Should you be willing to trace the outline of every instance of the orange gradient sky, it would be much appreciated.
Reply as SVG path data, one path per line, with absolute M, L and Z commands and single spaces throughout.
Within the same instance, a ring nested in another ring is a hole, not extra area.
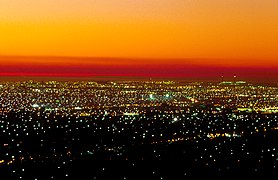
M 22 72 L 13 65 L 24 67 L 29 68 L 28 73 L 33 68 L 41 69 L 52 66 L 59 67 L 83 68 L 87 65 L 91 67 L 96 66 L 124 67 L 129 68 L 136 65 L 142 66 L 147 65 L 154 66 L 158 65 L 164 68 L 171 64 L 185 66 L 195 65 L 205 67 L 250 67 L 254 68 L 265 67 L 278 68 L 278 0 L 145 0 L 41 0 L 0 0 L 0 50 L 1 74 L 20 73 Z M 65 58 L 67 57 L 106 57 L 104 58 Z

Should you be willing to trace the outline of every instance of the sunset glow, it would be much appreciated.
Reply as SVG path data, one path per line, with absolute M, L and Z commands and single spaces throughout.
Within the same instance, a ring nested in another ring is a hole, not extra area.
M 222 73 L 233 74 L 233 70 L 242 75 L 259 76 L 267 69 L 269 74 L 277 76 L 278 63 L 278 1 L 274 0 L 225 0 L 146 0 L 142 1 L 132 0 L 123 0 L 119 1 L 113 0 L 82 0 L 1 0 L 0 5 L 0 49 L 1 75 L 5 76 L 14 75 L 62 75 L 67 76 L 104 75 L 173 76 L 195 76 L 199 72 L 199 76 L 203 74 L 217 76 Z M 215 73 L 215 68 L 223 71 Z
M 189 176 L 229 176 L 233 175 L 260 176 L 277 176 L 278 156 L 278 0 L 0 0 L 0 179 L 81 179 L 184 179 Z

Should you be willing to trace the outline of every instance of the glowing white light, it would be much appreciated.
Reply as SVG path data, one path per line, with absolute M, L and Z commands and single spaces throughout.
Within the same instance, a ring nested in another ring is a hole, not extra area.
M 173 120 L 173 122 L 179 121 L 178 120 L 178 118 L 176 116 Z
M 32 107 L 34 108 L 38 108 L 40 106 L 37 104 L 33 104 Z

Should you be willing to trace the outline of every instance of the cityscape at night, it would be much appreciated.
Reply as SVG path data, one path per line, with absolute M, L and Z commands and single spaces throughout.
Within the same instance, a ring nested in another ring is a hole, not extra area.
M 189 176 L 218 177 L 243 177 L 278 176 L 278 0 L 104 0 L 0 0 L 0 180 L 55 180 L 65 179 L 96 180 L 100 179 L 131 180 L 161 180 L 184 179 Z
M 117 179 L 131 179 L 142 178 L 161 179 L 180 178 L 192 175 L 277 175 L 278 161 L 278 86 L 272 85 L 254 85 L 244 81 L 224 82 L 188 82 L 166 81 L 26 81 L 20 82 L 0 82 L 1 103 L 0 112 L 0 125 L 1 129 L 0 142 L 0 177 L 6 179 L 57 179 L 79 177 L 83 179 L 104 179 L 112 176 Z

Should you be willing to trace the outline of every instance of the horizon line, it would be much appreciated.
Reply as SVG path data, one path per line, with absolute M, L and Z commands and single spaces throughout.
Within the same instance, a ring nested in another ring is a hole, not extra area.
M 142 67 L 155 66 L 160 67 L 172 65 L 175 66 L 179 66 L 195 68 L 197 67 L 204 68 L 218 68 L 233 69 L 231 68 L 242 69 L 256 70 L 263 69 L 278 69 L 278 64 L 268 63 L 263 63 L 267 60 L 263 59 L 259 59 L 249 58 L 251 59 L 243 58 L 208 58 L 176 57 L 154 58 L 156 57 L 125 57 L 85 56 L 76 56 L 42 55 L 0 55 L 0 61 L 4 59 L 11 59 L 3 62 L 2 64 L 7 67 L 22 65 L 22 67 L 33 67 L 37 66 L 48 67 L 72 67 L 77 66 L 81 67 L 96 66 L 104 66 L 111 67 L 115 66 L 120 67 Z M 65 62 L 65 60 L 69 60 L 69 62 Z

